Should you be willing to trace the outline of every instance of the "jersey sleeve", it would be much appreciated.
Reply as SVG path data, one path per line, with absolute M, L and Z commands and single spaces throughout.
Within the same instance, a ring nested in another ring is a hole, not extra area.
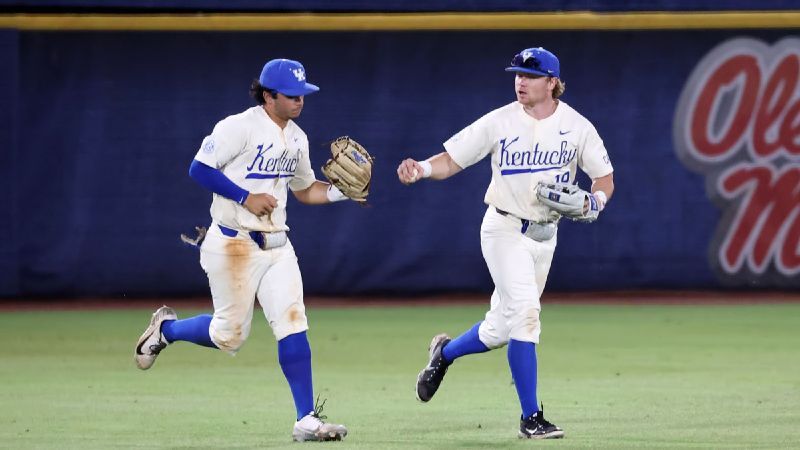
M 593 125 L 589 123 L 582 139 L 579 155 L 578 163 L 580 167 L 587 175 L 593 179 L 602 177 L 608 175 L 613 172 L 613 167 L 603 142 Z
M 210 135 L 205 137 L 195 157 L 195 159 L 213 168 L 218 169 L 222 168 L 226 165 L 235 157 L 242 152 L 246 145 L 247 136 L 244 129 L 238 125 L 232 118 L 227 118 L 217 123 Z
M 493 142 L 490 132 L 490 115 L 487 114 L 460 131 L 445 142 L 444 143 L 444 148 L 458 166 L 464 169 L 478 162 L 491 152 Z
M 309 145 L 306 137 L 303 141 L 300 152 L 298 154 L 298 160 L 296 169 L 293 177 L 289 181 L 288 185 L 291 190 L 294 191 L 304 190 L 313 184 L 316 179 L 315 175 L 311 166 L 309 151 Z

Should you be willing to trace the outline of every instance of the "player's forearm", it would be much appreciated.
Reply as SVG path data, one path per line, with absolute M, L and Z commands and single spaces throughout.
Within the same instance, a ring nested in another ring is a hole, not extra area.
M 320 181 L 315 181 L 312 185 L 305 189 L 300 191 L 293 191 L 296 198 L 302 203 L 312 205 L 316 205 L 329 203 L 347 199 L 336 188 L 327 183 Z
M 603 191 L 607 199 L 610 199 L 614 191 L 613 173 L 593 180 L 592 187 L 592 193 L 596 193 L 598 191 Z
M 222 196 L 235 201 L 238 203 L 243 204 L 249 194 L 249 192 L 237 185 L 227 177 L 218 169 L 213 168 L 197 160 L 193 160 L 190 166 L 189 174 L 194 180 L 207 189 Z
M 456 174 L 463 169 L 459 166 L 458 166 L 449 154 L 445 151 L 427 159 L 427 162 L 431 164 L 431 173 L 429 178 L 437 180 L 442 180 L 450 177 Z
M 604 209 L 614 190 L 613 173 L 593 180 L 591 191 L 594 198 L 601 212 Z

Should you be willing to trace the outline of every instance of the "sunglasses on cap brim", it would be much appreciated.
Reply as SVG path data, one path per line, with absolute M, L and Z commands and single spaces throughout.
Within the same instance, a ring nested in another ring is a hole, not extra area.
M 553 76 L 549 74 L 548 75 L 548 71 L 542 69 L 541 66 L 542 63 L 536 56 L 532 55 L 525 57 L 521 54 L 517 54 L 512 58 L 511 65 L 513 67 L 517 67 L 527 69 L 535 70 L 541 72 L 543 76 Z

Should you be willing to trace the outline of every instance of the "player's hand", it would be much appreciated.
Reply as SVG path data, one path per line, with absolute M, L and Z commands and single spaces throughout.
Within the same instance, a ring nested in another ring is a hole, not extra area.
M 397 170 L 398 177 L 400 182 L 406 185 L 413 184 L 422 178 L 423 170 L 422 166 L 415 160 L 409 158 L 402 161 Z
M 260 217 L 271 213 L 277 206 L 278 202 L 276 198 L 268 194 L 261 193 L 255 194 L 250 192 L 244 203 L 246 209 L 255 215 Z

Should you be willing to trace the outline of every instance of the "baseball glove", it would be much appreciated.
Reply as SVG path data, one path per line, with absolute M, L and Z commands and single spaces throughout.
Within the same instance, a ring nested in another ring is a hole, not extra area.
M 369 192 L 373 162 L 373 158 L 364 147 L 351 138 L 344 136 L 337 139 L 330 144 L 332 156 L 321 169 L 323 173 L 333 185 L 337 187 L 344 195 L 357 202 L 365 203 Z
M 593 195 L 586 191 L 581 189 L 575 185 L 564 183 L 551 183 L 539 182 L 536 191 L 537 197 L 541 203 L 562 215 L 573 220 L 583 222 L 592 222 L 597 219 L 600 211 L 597 201 Z

